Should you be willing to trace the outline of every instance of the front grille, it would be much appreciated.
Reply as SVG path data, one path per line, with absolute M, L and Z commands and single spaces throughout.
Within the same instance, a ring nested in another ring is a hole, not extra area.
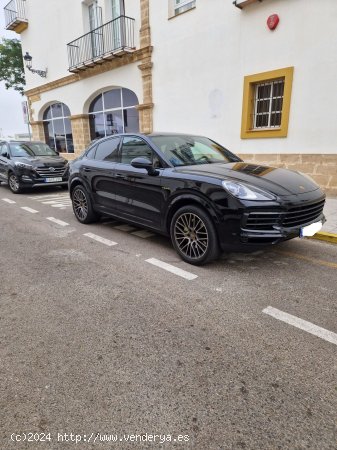
M 291 208 L 287 211 L 283 219 L 283 227 L 293 227 L 305 224 L 312 221 L 320 216 L 323 211 L 325 200 L 312 204 L 298 207 Z
M 274 230 L 274 226 L 280 225 L 280 221 L 281 213 L 279 212 L 251 212 L 248 216 L 245 227 L 246 229 L 257 230 Z
M 275 231 L 275 227 L 281 227 L 289 228 L 303 225 L 311 222 L 318 218 L 322 214 L 324 206 L 325 200 L 321 200 L 312 204 L 289 208 L 288 211 L 269 211 L 271 212 L 264 211 L 250 212 L 247 217 L 244 226 L 245 229 L 260 231 Z
M 63 176 L 64 172 L 65 172 L 65 168 L 64 166 L 58 167 L 54 167 L 54 171 L 49 169 L 54 166 L 49 166 L 51 167 L 40 167 L 36 168 L 36 172 L 42 177 L 58 177 Z

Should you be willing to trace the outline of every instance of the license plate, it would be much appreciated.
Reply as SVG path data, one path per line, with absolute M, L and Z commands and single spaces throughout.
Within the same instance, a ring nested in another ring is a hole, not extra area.
M 300 229 L 300 235 L 301 239 L 303 237 L 312 236 L 322 229 L 322 222 L 320 221 L 315 223 L 314 223 Z
M 62 177 L 56 177 L 52 178 L 45 178 L 45 182 L 48 183 L 56 182 L 60 182 L 62 181 Z

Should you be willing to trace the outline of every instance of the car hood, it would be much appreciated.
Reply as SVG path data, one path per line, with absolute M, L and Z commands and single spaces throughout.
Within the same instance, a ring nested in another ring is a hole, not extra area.
M 233 163 L 217 163 L 178 167 L 174 169 L 176 172 L 194 175 L 205 176 L 215 178 L 220 180 L 231 179 L 247 183 L 280 196 L 310 192 L 319 189 L 318 185 L 306 177 L 297 172 L 285 169 L 258 165 L 241 162 Z
M 49 167 L 51 166 L 58 167 L 63 166 L 66 164 L 66 160 L 63 158 L 59 156 L 38 156 L 34 157 L 16 157 L 14 158 L 15 162 L 22 162 L 22 163 L 31 165 L 34 167 L 38 167 L 45 166 Z

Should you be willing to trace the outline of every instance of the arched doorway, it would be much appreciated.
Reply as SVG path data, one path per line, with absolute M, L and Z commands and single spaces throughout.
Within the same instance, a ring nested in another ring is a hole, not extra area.
M 89 114 L 91 138 L 95 139 L 118 133 L 137 132 L 139 131 L 139 115 L 136 107 L 138 104 L 138 100 L 136 94 L 129 89 L 121 88 L 116 88 L 100 94 L 91 102 L 89 109 Z
M 71 114 L 69 109 L 64 103 L 54 103 L 47 108 L 43 115 L 44 130 L 46 142 L 49 146 L 59 152 L 73 153 L 74 149 L 71 122 L 69 118 Z

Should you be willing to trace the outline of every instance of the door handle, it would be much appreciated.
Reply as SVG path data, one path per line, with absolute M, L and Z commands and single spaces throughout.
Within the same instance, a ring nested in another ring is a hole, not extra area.
M 125 179 L 125 181 L 128 177 L 122 174 L 118 173 L 116 173 L 115 177 L 121 179 Z
M 86 168 L 86 166 L 83 170 L 85 171 L 83 172 L 91 172 L 91 169 L 90 168 Z

